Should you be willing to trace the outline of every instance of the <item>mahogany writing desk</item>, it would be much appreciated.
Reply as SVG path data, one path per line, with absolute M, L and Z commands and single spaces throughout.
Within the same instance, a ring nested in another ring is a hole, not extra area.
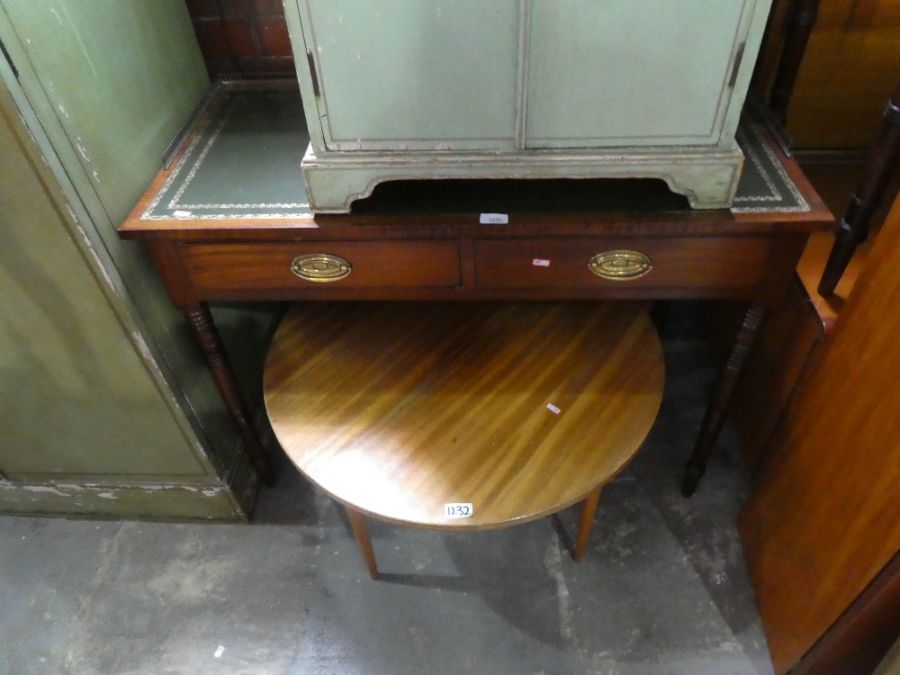
M 299 164 L 308 140 L 295 84 L 272 80 L 219 83 L 169 166 L 162 170 L 120 229 L 121 236 L 145 242 L 174 304 L 185 314 L 223 398 L 240 431 L 250 457 L 264 482 L 274 479 L 207 307 L 209 301 L 272 300 L 396 300 L 577 299 L 649 300 L 687 298 L 728 298 L 748 301 L 749 307 L 715 391 L 681 485 L 686 496 L 695 490 L 724 419 L 736 382 L 768 308 L 779 302 L 810 232 L 830 228 L 832 217 L 793 161 L 783 155 L 761 127 L 747 121 L 737 135 L 748 160 L 733 209 L 692 212 L 684 200 L 656 181 L 436 181 L 387 183 L 368 199 L 356 203 L 351 215 L 314 216 L 309 212 Z

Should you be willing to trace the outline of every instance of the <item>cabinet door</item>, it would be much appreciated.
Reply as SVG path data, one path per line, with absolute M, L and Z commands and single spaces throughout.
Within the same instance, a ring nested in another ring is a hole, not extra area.
M 730 84 L 733 65 L 757 0 L 533 0 L 529 52 L 526 145 L 533 148 L 644 145 L 692 145 L 717 143 L 732 91 Z
M 511 149 L 515 139 L 518 70 L 519 0 L 453 0 L 445 3 L 426 0 L 300 0 L 304 40 L 320 93 L 317 100 L 326 146 L 331 150 L 478 149 Z

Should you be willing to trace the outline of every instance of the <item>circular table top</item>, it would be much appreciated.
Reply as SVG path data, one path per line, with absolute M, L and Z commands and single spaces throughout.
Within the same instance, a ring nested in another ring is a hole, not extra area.
M 458 529 L 488 529 L 538 518 L 570 506 L 613 477 L 638 450 L 655 420 L 662 397 L 664 368 L 661 345 L 648 315 L 636 305 L 627 303 L 312 303 L 296 305 L 285 317 L 270 346 L 264 377 L 265 404 L 278 441 L 301 472 L 339 502 L 380 519 L 409 525 Z

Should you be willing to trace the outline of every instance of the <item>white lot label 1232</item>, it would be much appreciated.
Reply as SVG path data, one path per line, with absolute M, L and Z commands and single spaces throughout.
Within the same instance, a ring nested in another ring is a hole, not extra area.
M 444 516 L 449 519 L 466 518 L 472 517 L 474 515 L 474 511 L 472 503 L 446 503 L 444 509 Z

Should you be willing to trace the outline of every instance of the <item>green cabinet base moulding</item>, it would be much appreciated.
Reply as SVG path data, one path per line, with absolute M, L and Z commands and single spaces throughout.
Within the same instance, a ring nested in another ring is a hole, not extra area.
M 149 483 L 130 485 L 102 485 L 70 483 L 36 483 L 0 481 L 0 511 L 10 514 L 30 515 L 75 516 L 156 520 L 215 521 L 245 521 L 252 502 L 251 495 L 238 495 L 230 485 L 168 485 Z
M 398 179 L 493 178 L 660 178 L 697 208 L 730 207 L 744 162 L 735 135 L 772 0 L 556 0 L 284 0 L 311 141 L 302 163 L 312 210 L 319 212 L 348 212 L 353 200 L 369 195 L 379 182 Z

